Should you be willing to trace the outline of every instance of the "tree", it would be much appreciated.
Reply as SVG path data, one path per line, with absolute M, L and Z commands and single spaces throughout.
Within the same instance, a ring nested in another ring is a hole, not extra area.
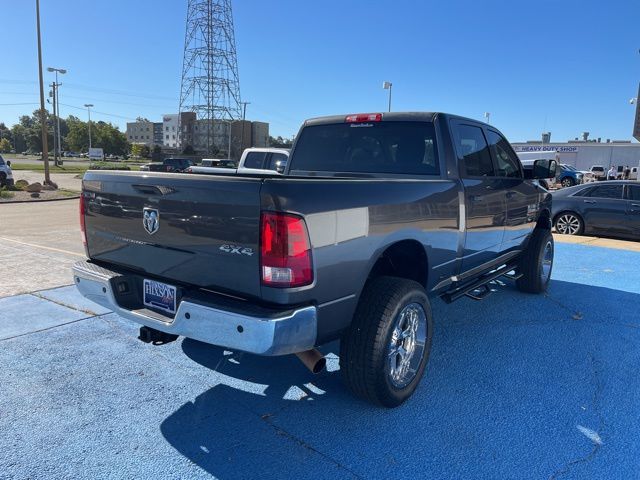
M 154 145 L 151 156 L 152 161 L 156 162 L 160 162 L 163 160 L 162 149 L 159 145 Z
M 4 123 L 0 122 L 0 139 L 6 139 L 12 142 L 13 138 L 12 132 L 11 131 Z
M 279 136 L 275 138 L 271 136 L 269 136 L 269 145 L 270 147 L 279 148 L 291 148 L 292 146 L 292 140 L 286 139 L 285 139 L 281 136 Z
M 191 155 L 195 154 L 194 148 L 190 145 L 186 145 L 182 152 L 182 154 L 187 155 Z
M 73 116 L 69 116 L 66 121 L 68 132 L 65 138 L 65 142 L 64 142 L 69 150 L 82 152 L 88 150 L 88 123 L 82 121 L 77 117 Z
M 12 127 L 11 131 L 13 138 L 15 151 L 20 153 L 27 150 L 27 140 L 26 142 L 27 134 L 27 130 L 23 125 L 17 124 Z
M 8 153 L 10 152 L 12 147 L 10 141 L 6 138 L 2 138 L 0 141 L 0 153 Z
M 134 143 L 131 147 L 131 152 L 132 156 L 136 157 L 149 158 L 149 157 L 151 153 L 150 148 L 146 144 Z

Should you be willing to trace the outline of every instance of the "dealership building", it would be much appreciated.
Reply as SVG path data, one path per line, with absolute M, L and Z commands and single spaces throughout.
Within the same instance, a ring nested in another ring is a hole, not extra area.
M 586 138 L 582 140 L 575 140 L 562 143 L 535 141 L 519 142 L 511 143 L 516 152 L 557 152 L 561 164 L 569 164 L 579 170 L 587 170 L 594 165 L 600 165 L 608 169 L 612 166 L 640 166 L 640 143 L 628 141 L 593 141 Z

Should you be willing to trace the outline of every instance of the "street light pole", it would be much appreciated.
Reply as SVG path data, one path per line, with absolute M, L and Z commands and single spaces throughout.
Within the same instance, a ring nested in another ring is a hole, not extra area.
M 53 115 L 55 119 L 57 115 L 56 92 L 56 83 L 50 83 L 51 89 L 49 96 L 53 99 L 51 103 L 48 99 L 47 101 L 53 105 Z M 57 166 L 58 162 L 58 155 L 57 138 L 56 123 L 53 124 L 54 130 L 54 134 L 53 138 L 54 142 L 54 165 Z
M 389 90 L 388 101 L 388 111 L 391 112 L 392 89 L 392 83 L 388 81 L 384 81 L 383 84 L 383 89 L 385 89 Z
M 84 107 L 86 107 L 88 111 L 88 123 L 89 143 L 89 149 L 93 148 L 92 147 L 91 138 L 91 125 L 90 108 L 94 107 L 94 105 L 92 104 L 84 104 Z
M 39 76 L 40 98 L 40 114 L 41 124 L 42 146 L 42 153 L 44 165 L 44 171 L 45 175 L 44 184 L 51 184 L 48 157 L 48 131 L 46 119 L 44 93 L 44 87 L 42 65 L 41 33 L 40 28 L 40 17 L 39 0 L 36 0 L 37 33 L 38 51 Z
M 485 111 L 484 116 L 486 120 L 486 123 L 489 124 L 490 122 L 490 117 L 491 113 L 490 112 L 486 112 Z

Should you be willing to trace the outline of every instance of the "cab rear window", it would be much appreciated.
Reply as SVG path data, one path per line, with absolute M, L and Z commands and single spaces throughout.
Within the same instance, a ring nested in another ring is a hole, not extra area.
M 428 122 L 365 122 L 361 123 L 346 123 L 308 126 L 303 129 L 297 141 L 293 156 L 290 160 L 292 172 L 324 172 L 349 173 L 438 175 L 440 172 L 433 124 Z

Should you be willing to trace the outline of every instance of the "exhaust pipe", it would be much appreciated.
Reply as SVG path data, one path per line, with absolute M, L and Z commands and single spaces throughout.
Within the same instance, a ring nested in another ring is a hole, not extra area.
M 303 352 L 295 353 L 298 358 L 312 373 L 317 374 L 323 371 L 326 365 L 326 360 L 322 354 L 316 349 L 311 349 Z

